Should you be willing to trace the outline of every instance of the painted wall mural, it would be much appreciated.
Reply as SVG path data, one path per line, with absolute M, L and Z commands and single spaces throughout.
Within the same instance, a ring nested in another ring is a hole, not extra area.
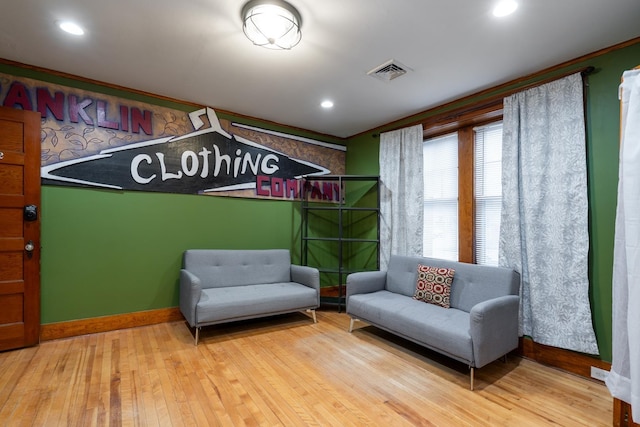
M 204 107 L 188 113 L 154 105 L 36 80 L 0 74 L 0 104 L 7 107 L 41 112 L 42 120 L 41 134 L 42 152 L 42 181 L 44 185 L 67 185 L 95 187 L 118 190 L 130 190 L 292 200 L 300 196 L 303 175 L 344 174 L 346 147 L 219 119 L 213 109 Z M 316 199 L 339 200 L 339 190 L 327 185 L 309 189 Z

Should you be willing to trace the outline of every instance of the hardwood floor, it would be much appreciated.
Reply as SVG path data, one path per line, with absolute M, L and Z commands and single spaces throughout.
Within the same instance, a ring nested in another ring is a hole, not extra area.
M 301 313 L 268 319 L 205 328 L 197 348 L 185 323 L 181 321 L 44 342 L 38 347 L 0 353 L 0 425 L 21 426 L 44 426 L 137 425 L 141 426 L 200 425 L 245 426 L 500 426 L 609 426 L 612 420 L 612 399 L 603 384 L 566 373 L 517 357 L 509 357 L 506 364 L 499 361 L 476 371 L 475 391 L 468 390 L 468 367 L 363 324 L 358 324 L 352 335 L 347 332 L 348 316 L 330 311 L 319 311 L 317 325 Z

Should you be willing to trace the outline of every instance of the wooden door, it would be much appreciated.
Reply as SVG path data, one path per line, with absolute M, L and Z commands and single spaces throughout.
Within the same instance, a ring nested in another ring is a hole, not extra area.
M 7 108 L 0 108 L 0 351 L 33 345 L 39 343 L 40 323 L 40 150 L 40 113 Z M 30 205 L 36 207 L 36 215 L 25 214 L 25 208 Z

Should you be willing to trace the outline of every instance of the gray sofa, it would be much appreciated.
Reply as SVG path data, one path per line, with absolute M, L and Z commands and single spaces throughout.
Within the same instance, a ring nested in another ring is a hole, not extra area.
M 198 344 L 199 331 L 201 327 L 221 323 L 300 311 L 311 312 L 315 324 L 316 320 L 315 310 L 319 305 L 319 272 L 315 268 L 291 264 L 289 251 L 281 249 L 265 250 L 200 250 L 185 250 L 183 257 L 183 267 L 180 273 L 180 310 L 191 327 L 195 329 L 195 344 Z
M 471 390 L 473 390 L 474 368 L 479 368 L 507 354 L 518 347 L 519 274 L 511 269 L 485 266 L 428 258 L 401 256 L 391 256 L 387 271 L 360 272 L 348 275 L 346 285 L 346 311 L 351 317 L 349 332 L 353 330 L 354 320 L 361 320 L 462 362 L 470 367 Z M 416 287 L 418 264 L 455 269 L 450 296 L 450 309 L 413 299 Z

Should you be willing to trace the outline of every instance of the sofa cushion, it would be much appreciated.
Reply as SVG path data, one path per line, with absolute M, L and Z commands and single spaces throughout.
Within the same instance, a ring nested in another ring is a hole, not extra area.
M 186 250 L 183 258 L 184 268 L 190 271 L 200 279 L 202 288 L 242 286 L 255 284 L 287 282 L 291 281 L 290 263 L 290 254 L 288 250 L 214 250 L 205 249 L 201 250 Z
M 451 268 L 445 268 L 430 266 L 419 264 L 417 268 L 417 276 L 416 289 L 413 298 L 420 301 L 441 306 L 448 309 L 450 306 L 450 296 L 451 286 L 454 276 L 455 270 Z
M 432 304 L 426 304 L 415 299 L 387 291 L 379 291 L 371 293 L 351 295 L 349 299 L 347 309 L 347 313 L 353 317 L 361 319 L 376 326 L 465 362 L 470 363 L 474 360 L 471 339 L 469 331 L 469 313 L 454 308 L 448 309 Z
M 387 271 L 386 289 L 391 292 L 407 296 L 412 297 L 415 292 L 415 286 L 417 278 L 417 266 L 423 258 L 391 255 L 388 266 Z
M 255 317 L 292 311 L 298 311 L 307 308 L 315 308 L 317 304 L 317 291 L 304 285 L 292 282 L 278 283 L 238 286 L 203 289 L 196 307 L 196 319 L 198 324 L 211 323 Z
M 456 274 L 452 285 L 451 302 L 451 306 L 467 311 L 469 311 L 478 303 L 506 295 L 519 295 L 520 281 L 518 273 L 511 269 L 499 267 L 461 263 L 457 263 L 456 270 Z

